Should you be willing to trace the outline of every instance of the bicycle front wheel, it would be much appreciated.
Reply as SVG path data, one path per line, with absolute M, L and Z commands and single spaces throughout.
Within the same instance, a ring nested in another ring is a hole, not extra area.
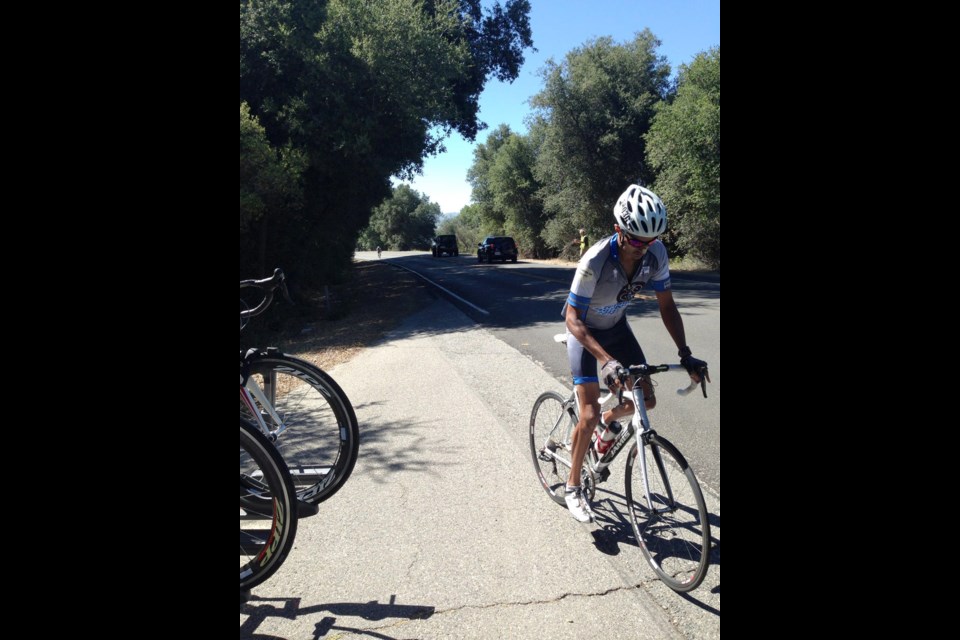
M 283 460 L 269 441 L 262 435 L 257 427 L 241 418 L 240 423 L 240 591 L 244 592 L 266 580 L 280 567 L 293 545 L 297 528 L 295 493 L 290 475 Z
M 659 578 L 677 592 L 688 592 L 700 585 L 704 578 L 709 564 L 710 548 L 710 533 L 709 518 L 702 492 L 693 471 L 678 450 L 669 442 L 655 433 L 642 442 L 635 443 L 627 459 L 625 493 L 633 529 L 641 551 Z M 646 483 L 644 479 L 644 465 L 646 469 Z
M 264 354 L 255 358 L 250 365 L 250 382 L 258 385 L 279 416 L 282 424 L 277 425 L 265 408 L 258 407 L 263 418 L 270 428 L 277 448 L 289 467 L 299 499 L 314 504 L 324 501 L 336 493 L 350 476 L 357 459 L 359 447 L 359 430 L 354 410 L 345 393 L 328 374 L 306 361 L 281 354 Z M 251 417 L 246 406 L 241 403 L 241 417 Z
M 572 438 L 577 422 L 573 399 L 566 400 L 557 392 L 545 392 L 539 396 L 534 405 L 530 420 L 530 448 L 535 469 L 541 485 L 550 497 L 559 504 L 565 505 L 565 488 L 571 465 Z

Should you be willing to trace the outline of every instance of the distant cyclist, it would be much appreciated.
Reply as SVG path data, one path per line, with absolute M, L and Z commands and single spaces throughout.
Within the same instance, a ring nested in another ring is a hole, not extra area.
M 645 356 L 626 319 L 626 309 L 636 293 L 648 286 L 655 292 L 662 321 L 679 350 L 681 361 L 693 380 L 698 382 L 707 362 L 693 358 L 686 340 L 683 322 L 672 295 L 667 250 L 658 237 L 667 230 L 666 210 L 660 198 L 649 189 L 631 184 L 618 200 L 614 208 L 614 235 L 589 248 L 580 260 L 564 310 L 567 331 L 568 356 L 579 403 L 579 420 L 572 440 L 571 465 L 565 497 L 568 508 L 575 519 L 581 522 L 592 521 L 593 514 L 580 486 L 581 468 L 595 428 L 600 420 L 605 424 L 634 413 L 633 401 L 628 400 L 601 415 L 599 402 L 600 390 L 597 366 L 602 362 L 601 375 L 608 386 L 614 389 L 620 384 L 615 375 L 617 367 L 646 363 Z M 657 402 L 649 378 L 641 381 L 646 408 L 651 410 Z

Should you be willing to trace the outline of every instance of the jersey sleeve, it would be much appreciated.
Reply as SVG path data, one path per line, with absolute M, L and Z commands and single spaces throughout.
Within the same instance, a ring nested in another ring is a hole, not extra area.
M 658 263 L 656 272 L 651 276 L 650 283 L 650 287 L 655 291 L 665 291 L 671 289 L 671 280 L 669 266 L 669 260 L 666 249 L 662 243 L 658 243 L 654 246 Z
M 596 285 L 596 275 L 595 268 L 588 259 L 584 259 L 578 264 L 575 276 L 567 300 L 567 304 L 576 308 L 581 316 L 586 312 L 589 307 Z

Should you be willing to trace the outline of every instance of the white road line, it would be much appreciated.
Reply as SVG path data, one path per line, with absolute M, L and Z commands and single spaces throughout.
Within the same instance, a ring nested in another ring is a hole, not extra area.
M 448 289 L 434 282 L 418 272 L 401 265 L 390 262 L 391 266 L 397 267 L 406 270 L 422 279 L 456 299 L 485 315 L 490 315 L 489 312 L 477 306 L 454 293 Z

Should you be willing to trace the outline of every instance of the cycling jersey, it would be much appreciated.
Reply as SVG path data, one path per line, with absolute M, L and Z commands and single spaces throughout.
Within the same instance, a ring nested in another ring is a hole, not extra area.
M 591 247 L 579 261 L 569 296 L 561 313 L 565 317 L 567 305 L 573 306 L 589 329 L 610 329 L 625 316 L 627 307 L 636 294 L 649 284 L 654 291 L 665 291 L 671 288 L 668 258 L 666 249 L 662 242 L 657 241 L 650 245 L 640 262 L 632 278 L 626 275 L 618 259 L 617 234 Z

